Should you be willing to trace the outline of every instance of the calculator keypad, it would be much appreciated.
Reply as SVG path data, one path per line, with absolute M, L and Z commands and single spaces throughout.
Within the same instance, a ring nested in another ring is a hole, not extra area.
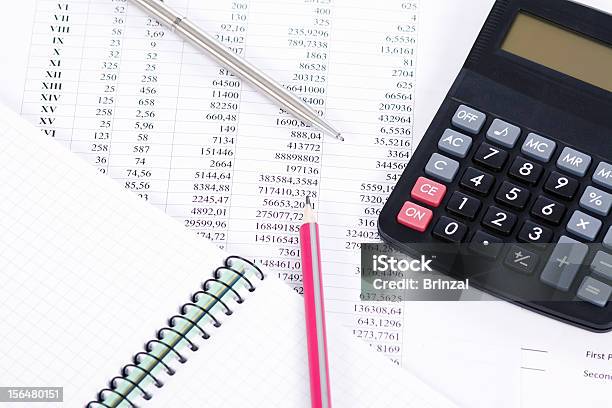
M 570 293 L 577 298 L 598 307 L 606 307 L 612 296 L 612 226 L 606 225 L 607 230 L 602 232 L 604 225 L 600 217 L 609 217 L 612 207 L 612 172 L 612 166 L 576 149 L 559 145 L 553 139 L 531 132 L 523 132 L 518 125 L 493 117 L 485 129 L 488 115 L 479 110 L 461 104 L 436 143 L 438 152 L 433 152 L 423 170 L 425 177 L 419 177 L 412 187 L 411 193 L 397 217 L 398 223 L 423 234 L 428 230 L 434 240 L 453 243 L 469 242 L 468 251 L 490 261 L 499 263 L 507 272 L 532 278 L 540 285 Z M 586 242 L 596 242 L 599 236 L 602 245 L 590 255 Z M 577 276 L 583 266 L 587 272 Z M 595 168 L 591 178 L 584 179 Z M 521 244 L 503 245 L 508 242 L 516 242 Z

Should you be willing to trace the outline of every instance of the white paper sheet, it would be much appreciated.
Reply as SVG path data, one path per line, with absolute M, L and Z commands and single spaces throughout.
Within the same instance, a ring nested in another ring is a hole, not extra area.
M 359 243 L 377 240 L 376 217 L 418 141 L 413 136 L 413 117 L 419 1 L 413 0 L 388 0 L 373 4 L 367 0 L 306 1 L 226 0 L 211 2 L 171 0 L 167 2 L 307 100 L 344 132 L 346 143 L 339 143 L 300 125 L 252 88 L 243 85 L 213 62 L 125 0 L 30 0 L 19 15 L 20 35 L 10 47 L 15 49 L 16 60 L 2 62 L 15 75 L 2 79 L 7 100 L 41 130 L 134 193 L 223 248 L 250 255 L 300 292 L 301 284 L 297 231 L 306 194 L 316 198 L 321 228 L 328 312 L 339 317 L 356 335 L 379 347 L 398 364 L 402 358 L 402 315 L 380 315 L 359 307 Z M 364 325 L 372 315 L 395 321 L 395 325 L 384 328 Z

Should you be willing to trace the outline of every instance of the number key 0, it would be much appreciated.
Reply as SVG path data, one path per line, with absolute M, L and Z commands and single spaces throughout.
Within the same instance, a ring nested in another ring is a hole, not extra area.
M 466 235 L 468 231 L 468 227 L 464 224 L 456 221 L 448 217 L 442 216 L 434 228 L 433 235 L 437 238 L 448 242 L 455 243 L 461 243 Z

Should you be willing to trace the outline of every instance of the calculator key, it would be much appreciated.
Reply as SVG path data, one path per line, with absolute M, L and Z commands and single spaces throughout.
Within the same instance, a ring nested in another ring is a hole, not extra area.
M 442 151 L 454 156 L 465 158 L 472 144 L 472 138 L 450 129 L 446 129 L 444 133 L 440 139 L 438 143 L 438 148 Z
M 612 281 L 612 255 L 602 251 L 598 251 L 590 266 L 591 271 L 595 274 L 607 280 Z
M 588 252 L 588 245 L 577 241 L 566 236 L 561 236 L 551 255 L 548 260 L 540 277 L 540 280 L 548 285 L 563 291 L 568 291 Z
M 601 162 L 596 169 L 593 177 L 593 181 L 598 184 L 609 189 L 612 189 L 612 165 L 605 162 Z
M 446 157 L 437 153 L 433 153 L 430 159 L 425 168 L 425 173 L 428 175 L 438 179 L 445 182 L 452 182 L 457 174 L 459 167 L 459 163 L 456 161 Z
M 584 279 L 577 293 L 577 297 L 600 307 L 605 307 L 612 294 L 612 287 L 591 277 L 586 276 Z
M 566 227 L 568 231 L 579 237 L 589 241 L 594 241 L 602 226 L 602 222 L 598 219 L 590 216 L 576 209 Z
M 513 125 L 499 119 L 495 119 L 488 130 L 486 135 L 487 139 L 500 145 L 507 148 L 513 148 L 520 137 L 521 131 L 519 127 Z
M 481 223 L 485 226 L 504 235 L 509 235 L 517 222 L 517 216 L 511 213 L 498 208 L 493 206 L 490 206 Z
M 454 214 L 471 220 L 475 219 L 476 216 L 481 206 L 481 202 L 474 198 L 460 192 L 454 192 L 449 201 L 447 205 L 447 210 Z
M 579 182 L 575 179 L 564 175 L 558 172 L 553 171 L 550 175 L 545 184 L 544 190 L 552 194 L 564 199 L 569 200 L 573 199 L 579 187 Z
M 471 108 L 461 104 L 452 119 L 452 124 L 456 127 L 463 130 L 473 134 L 478 134 L 482 128 L 486 120 L 486 115 L 483 113 Z
M 418 201 L 433 207 L 438 207 L 444 198 L 447 189 L 445 185 L 436 182 L 423 177 L 418 178 L 411 192 L 411 197 Z
M 543 167 L 536 163 L 530 161 L 524 158 L 519 156 L 513 162 L 509 169 L 508 174 L 512 177 L 516 179 L 532 185 L 536 185 L 540 179 L 543 172 Z
M 554 153 L 556 149 L 556 143 L 549 139 L 543 137 L 534 133 L 529 133 L 521 149 L 522 153 L 530 157 L 542 162 L 549 162 Z
M 458 243 L 462 242 L 464 238 L 468 231 L 468 227 L 464 224 L 448 217 L 442 216 L 439 220 L 433 230 L 433 235 L 437 238 L 449 242 L 454 243 Z
M 471 167 L 469 167 L 465 172 L 461 180 L 460 185 L 465 188 L 473 192 L 483 195 L 487 195 L 491 190 L 494 184 L 495 180 L 494 176 Z
M 566 212 L 566 207 L 562 204 L 555 201 L 547 198 L 543 196 L 539 196 L 533 206 L 531 212 L 534 216 L 548 222 L 556 225 L 560 224 L 561 221 Z
M 528 275 L 533 273 L 538 263 L 539 259 L 538 255 L 530 251 L 524 249 L 517 245 L 513 245 L 507 254 L 504 262 L 507 266 L 516 271 Z
M 612 250 L 612 227 L 610 227 L 608 231 L 603 240 L 603 246 L 607 248 Z
M 562 152 L 557 161 L 557 166 L 558 168 L 577 176 L 582 177 L 586 174 L 590 166 L 592 160 L 590 156 L 568 147 L 565 147 Z
M 501 170 L 505 164 L 508 158 L 508 153 L 504 150 L 500 148 L 494 146 L 487 143 L 482 143 L 478 150 L 474 156 L 473 161 L 483 166 L 491 169 L 497 171 Z
M 520 230 L 517 238 L 521 242 L 533 244 L 539 247 L 543 247 L 547 244 L 552 242 L 554 235 L 552 230 L 529 220 L 527 220 L 523 225 Z
M 503 240 L 485 232 L 479 229 L 474 235 L 469 246 L 470 250 L 478 254 L 490 259 L 496 259 L 499 255 L 503 246 Z
M 580 200 L 580 205 L 581 207 L 601 216 L 606 216 L 609 214 L 612 203 L 612 195 L 588 185 Z
M 495 197 L 496 201 L 516 209 L 519 210 L 523 210 L 526 206 L 531 194 L 527 189 L 520 187 L 508 182 L 503 182 L 497 193 Z
M 411 202 L 407 201 L 397 216 L 397 221 L 403 225 L 419 232 L 424 232 L 429 225 L 433 217 L 433 212 L 429 209 L 420 206 Z

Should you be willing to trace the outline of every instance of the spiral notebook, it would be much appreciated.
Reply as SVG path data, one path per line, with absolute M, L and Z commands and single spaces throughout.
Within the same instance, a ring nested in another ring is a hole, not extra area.
M 224 253 L 157 210 L 134 197 L 53 142 L 46 139 L 10 111 L 0 105 L 0 312 L 3 334 L 0 338 L 0 387 L 63 387 L 62 401 L 34 405 L 49 407 L 309 407 L 305 334 L 301 298 L 273 277 L 269 277 L 247 260 Z M 407 372 L 400 369 L 344 333 L 332 321 L 329 335 L 334 403 L 336 407 L 393 407 L 444 408 L 454 406 Z M 3 393 L 1 406 L 24 407 L 32 404 L 7 402 Z

